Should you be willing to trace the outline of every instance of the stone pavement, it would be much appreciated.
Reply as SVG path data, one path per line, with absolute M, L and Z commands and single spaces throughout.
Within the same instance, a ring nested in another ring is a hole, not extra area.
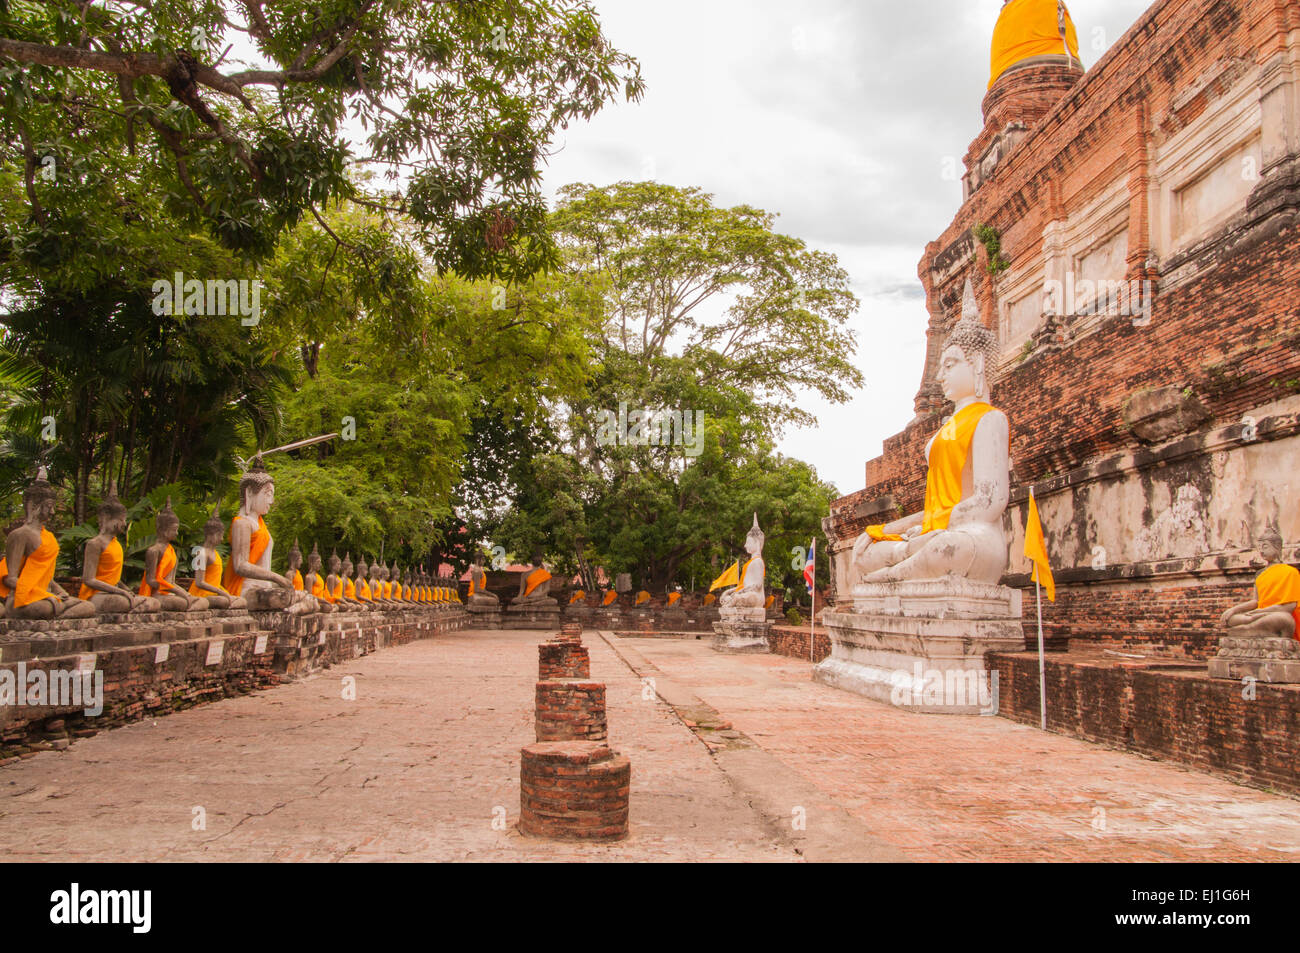
M 626 639 L 587 631 L 593 678 L 606 682 L 611 745 L 632 759 L 631 837 L 613 845 L 576 845 L 537 840 L 517 834 L 519 747 L 531 741 L 537 644 L 547 633 L 462 631 L 374 654 L 293 684 L 114 730 L 0 769 L 0 857 L 9 860 L 294 860 L 925 860 L 1187 860 L 1295 859 L 1300 848 L 1300 802 L 998 719 L 910 714 L 811 682 L 808 663 L 781 657 L 720 655 L 696 640 Z M 345 676 L 355 680 L 356 700 L 344 699 Z
M 779 656 L 727 656 L 712 651 L 705 642 L 610 638 L 622 655 L 645 676 L 693 694 L 780 763 L 795 772 L 909 858 L 918 861 L 1254 861 L 1300 860 L 1300 801 L 1235 784 L 1178 766 L 1108 749 L 999 718 L 909 713 L 810 681 L 810 663 Z M 812 836 L 819 819 L 809 812 L 807 833 Z

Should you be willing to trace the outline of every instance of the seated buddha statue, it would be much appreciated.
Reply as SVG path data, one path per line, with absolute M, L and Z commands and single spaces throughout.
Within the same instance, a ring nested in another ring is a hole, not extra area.
M 222 586 L 223 562 L 217 547 L 224 533 L 224 524 L 220 516 L 219 506 L 214 508 L 210 517 L 204 525 L 204 540 L 199 567 L 189 589 L 189 595 L 199 598 L 204 598 L 213 609 L 243 609 L 247 605 L 242 597 L 231 596 Z
M 981 325 L 973 311 L 973 296 L 968 296 L 971 302 L 949 336 L 941 355 L 937 378 L 946 398 L 954 403 L 954 412 L 926 446 L 928 464 L 924 510 L 886 524 L 869 526 L 855 542 L 852 560 L 860 581 L 871 583 L 961 577 L 988 584 L 997 584 L 1008 564 L 1008 547 L 1002 523 L 1009 496 L 1009 425 L 1006 415 L 989 405 L 989 367 L 997 352 L 996 335 Z
M 325 579 L 325 586 L 332 603 L 337 606 L 345 601 L 346 586 L 342 571 L 343 564 L 335 548 L 331 553 L 327 564 L 329 572 Z
M 333 600 L 325 585 L 325 581 L 320 572 L 322 559 L 317 546 L 314 542 L 312 551 L 308 554 L 307 571 L 305 578 L 305 585 L 309 587 L 311 595 L 316 599 L 318 612 L 334 612 L 335 608 Z
M 752 526 L 746 538 L 745 549 L 751 558 L 743 564 L 739 574 L 739 585 L 723 593 L 719 598 L 718 603 L 721 608 L 762 608 L 766 597 L 765 586 L 765 563 L 761 556 L 765 537 L 759 526 L 755 512 Z
M 359 597 L 354 574 L 355 567 L 351 559 L 349 550 L 345 555 L 341 564 L 341 575 L 343 583 L 342 601 L 354 609 L 362 606 L 362 602 Z
M 293 588 L 297 593 L 306 591 L 305 581 L 301 571 L 303 556 L 296 537 L 289 551 L 287 559 L 286 575 L 290 580 Z
M 485 609 L 491 609 L 499 607 L 499 597 L 487 590 L 485 566 L 485 554 L 479 553 L 475 558 L 470 570 L 470 576 L 467 605 L 472 608 Z
M 531 570 L 521 575 L 519 593 L 511 602 L 511 606 L 527 607 L 558 606 L 557 601 L 549 596 L 549 592 L 552 576 L 545 568 L 543 562 L 543 554 L 540 548 L 534 551 Z
M 386 608 L 391 607 L 391 583 L 386 586 L 385 577 L 387 570 L 376 560 L 371 566 L 370 588 L 373 600 L 378 604 Z
M 295 614 L 316 611 L 316 601 L 306 592 L 294 590 L 291 579 L 271 570 L 273 540 L 264 518 L 274 501 L 274 481 L 257 455 L 239 483 L 240 508 L 230 527 L 231 556 L 223 577 L 223 586 L 231 596 L 243 596 L 249 609 L 260 611 L 286 609 Z
M 127 511 L 111 486 L 98 509 L 99 534 L 87 541 L 84 552 L 83 574 L 79 597 L 89 602 L 101 613 L 158 612 L 161 607 L 156 599 L 138 595 L 121 583 L 124 555 L 118 536 L 125 531 L 127 523 Z
M 33 483 L 23 492 L 25 520 L 6 537 L 4 558 L 0 560 L 0 595 L 5 598 L 5 615 L 22 619 L 89 618 L 96 615 L 95 605 L 71 596 L 53 579 L 59 552 L 58 539 L 45 527 L 55 514 L 57 492 L 47 479 L 46 470 L 42 467 Z
M 174 584 L 178 561 L 173 544 L 179 532 L 180 521 L 172 509 L 169 497 L 163 507 L 155 516 L 155 541 L 145 552 L 144 577 L 139 588 L 139 595 L 155 598 L 163 611 L 202 611 L 210 608 L 206 598 L 193 596 Z
M 1237 604 L 1225 611 L 1220 619 L 1224 635 L 1236 637 L 1267 637 L 1300 638 L 1300 570 L 1282 562 L 1283 541 L 1280 532 L 1270 525 L 1258 540 L 1258 550 L 1266 566 L 1255 578 L 1255 597 L 1249 601 Z
M 356 568 L 355 587 L 357 600 L 367 607 L 373 608 L 374 601 L 367 576 L 369 569 L 363 554 Z

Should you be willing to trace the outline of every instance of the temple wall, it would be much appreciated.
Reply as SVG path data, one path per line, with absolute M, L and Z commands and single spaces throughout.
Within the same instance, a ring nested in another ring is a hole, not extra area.
M 1253 574 L 1243 553 L 1268 520 L 1278 520 L 1294 561 L 1299 540 L 1300 373 L 1300 17 L 1295 5 L 1258 0 L 1163 0 L 1152 8 L 1054 108 L 974 179 L 976 187 L 944 235 L 929 245 L 918 269 L 927 294 L 929 350 L 914 419 L 866 464 L 864 489 L 836 501 L 824 525 L 834 555 L 837 593 L 849 585 L 846 552 L 863 527 L 922 509 L 925 476 L 924 445 L 949 411 L 933 379 L 939 349 L 960 309 L 961 287 L 970 278 L 986 325 L 998 331 L 1003 354 L 991 398 L 1011 421 L 1012 495 L 1007 520 L 1012 558 L 1005 584 L 1027 584 L 1021 551 L 1027 488 L 1034 485 L 1058 582 L 1058 602 L 1044 616 L 1050 633 L 1122 643 L 1151 640 L 1203 656 L 1217 615 L 1247 587 Z M 986 250 L 969 235 L 975 222 L 997 227 L 1009 268 L 990 275 Z M 1093 309 L 1086 281 L 1122 280 L 1140 296 Z

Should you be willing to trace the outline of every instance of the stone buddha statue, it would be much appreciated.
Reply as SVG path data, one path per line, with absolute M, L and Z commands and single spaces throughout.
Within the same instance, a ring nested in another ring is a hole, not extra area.
M 499 608 L 500 598 L 487 589 L 487 579 L 485 567 L 485 557 L 484 553 L 479 553 L 474 557 L 469 569 L 469 579 L 466 600 L 466 605 L 486 609 L 492 609 Z
M 206 599 L 210 607 L 217 609 L 244 609 L 247 602 L 241 597 L 231 596 L 222 586 L 223 562 L 217 547 L 224 533 L 224 525 L 217 506 L 204 526 L 204 539 L 201 564 L 189 588 L 189 595 Z
M 345 600 L 346 587 L 342 571 L 343 564 L 335 549 L 331 553 L 328 562 L 329 572 L 325 580 L 325 585 L 333 604 L 337 605 Z
M 195 597 L 175 585 L 175 577 L 178 560 L 172 544 L 179 533 L 180 520 L 172 509 L 169 497 L 155 517 L 155 542 L 146 550 L 144 574 L 139 590 L 141 596 L 154 596 L 163 611 L 204 611 L 210 607 L 205 597 Z
M 305 580 L 305 585 L 309 586 L 311 595 L 316 599 L 318 612 L 334 612 L 334 603 L 325 585 L 325 581 L 320 572 L 322 560 L 317 546 L 314 542 L 312 551 L 308 554 L 307 569 Z
M 402 602 L 410 601 L 408 599 L 405 583 L 405 572 L 401 569 L 400 564 L 394 563 L 393 572 L 393 601 Z
M 357 599 L 366 606 L 373 607 L 374 602 L 367 576 L 369 570 L 363 554 L 356 568 L 355 588 Z
M 354 565 L 351 559 L 349 550 L 344 556 L 341 566 L 341 575 L 343 582 L 343 593 L 342 598 L 350 607 L 355 608 L 363 604 L 359 596 L 354 575 Z
M 96 608 L 89 602 L 73 598 L 53 579 L 59 551 L 57 539 L 45 526 L 54 516 L 56 504 L 56 490 L 47 480 L 46 469 L 41 467 L 36 478 L 23 493 L 25 521 L 6 536 L 4 557 L 0 562 L 0 593 L 5 599 L 6 615 L 20 619 L 87 618 L 96 616 Z
M 954 413 L 927 444 L 928 467 L 924 510 L 883 525 L 869 526 L 855 542 L 852 558 L 859 582 L 875 583 L 960 577 L 987 584 L 997 584 L 1008 564 L 1008 546 L 1002 523 L 1009 496 L 1009 427 L 1006 415 L 990 406 L 990 368 L 997 354 L 997 336 L 981 324 L 968 287 L 962 318 L 954 327 L 941 354 L 938 381 L 946 398 L 954 403 Z
M 286 574 L 290 581 L 294 590 L 300 592 L 306 591 L 305 582 L 301 571 L 303 556 L 296 537 L 288 553 Z
M 511 602 L 511 606 L 529 607 L 552 606 L 558 607 L 558 602 L 549 596 L 549 592 L 552 576 L 544 567 L 542 550 L 539 548 L 534 551 L 531 570 L 521 576 L 519 593 Z
M 385 594 L 386 590 L 385 577 L 387 570 L 377 560 L 371 564 L 370 591 L 375 602 L 385 607 L 390 607 L 391 601 Z M 387 592 L 391 595 L 391 583 L 387 587 Z
M 127 510 L 117 497 L 114 488 L 110 488 L 98 509 L 99 534 L 87 541 L 84 552 L 83 575 L 79 595 L 80 599 L 90 602 L 98 613 L 158 612 L 161 608 L 157 599 L 138 595 L 121 583 L 124 555 L 118 536 L 125 532 L 127 523 Z
M 765 586 L 765 565 L 762 554 L 765 537 L 759 526 L 755 512 L 752 526 L 746 538 L 745 548 L 750 558 L 743 566 L 739 574 L 740 582 L 738 586 L 722 594 L 718 600 L 720 608 L 762 608 L 766 597 Z
M 1235 637 L 1271 637 L 1296 638 L 1300 628 L 1300 570 L 1282 562 L 1283 540 L 1277 528 L 1271 525 L 1261 535 L 1257 543 L 1258 551 L 1267 566 L 1255 578 L 1255 597 L 1249 601 L 1237 604 L 1225 611 L 1220 619 L 1223 635 Z
M 240 508 L 230 527 L 231 557 L 223 578 L 223 586 L 231 596 L 242 596 L 251 610 L 288 609 L 295 614 L 316 611 L 316 602 L 308 593 L 294 591 L 292 580 L 271 570 L 273 540 L 264 519 L 274 501 L 274 481 L 257 455 L 239 483 Z

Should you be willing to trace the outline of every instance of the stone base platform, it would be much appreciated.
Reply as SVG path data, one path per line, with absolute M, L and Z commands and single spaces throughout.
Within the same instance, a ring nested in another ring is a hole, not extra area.
M 852 611 L 824 612 L 820 618 L 831 639 L 831 655 L 813 668 L 816 681 L 910 710 L 942 714 L 992 714 L 997 712 L 997 684 L 984 659 L 989 651 L 1023 651 L 1024 639 L 1021 623 L 1021 594 L 1016 590 L 949 577 L 945 579 L 861 585 L 855 589 Z
M 479 607 L 467 605 L 465 609 L 474 628 L 493 630 L 502 628 L 502 613 L 499 605 L 494 607 Z
M 749 610 L 723 610 L 721 621 L 713 623 L 714 634 L 711 645 L 715 651 L 731 654 L 765 654 L 769 652 L 768 635 L 772 626 L 763 617 L 763 609 Z M 757 613 L 757 619 L 748 616 Z
M 1300 684 L 1300 640 L 1271 636 L 1236 636 L 1222 632 L 1219 638 L 1217 655 L 1208 661 L 1208 673 L 1210 677 L 1235 679 L 1252 678 L 1260 682 L 1279 684 Z
M 503 614 L 503 626 L 508 629 L 530 630 L 534 629 L 558 631 L 561 625 L 561 613 L 559 605 L 508 605 Z

